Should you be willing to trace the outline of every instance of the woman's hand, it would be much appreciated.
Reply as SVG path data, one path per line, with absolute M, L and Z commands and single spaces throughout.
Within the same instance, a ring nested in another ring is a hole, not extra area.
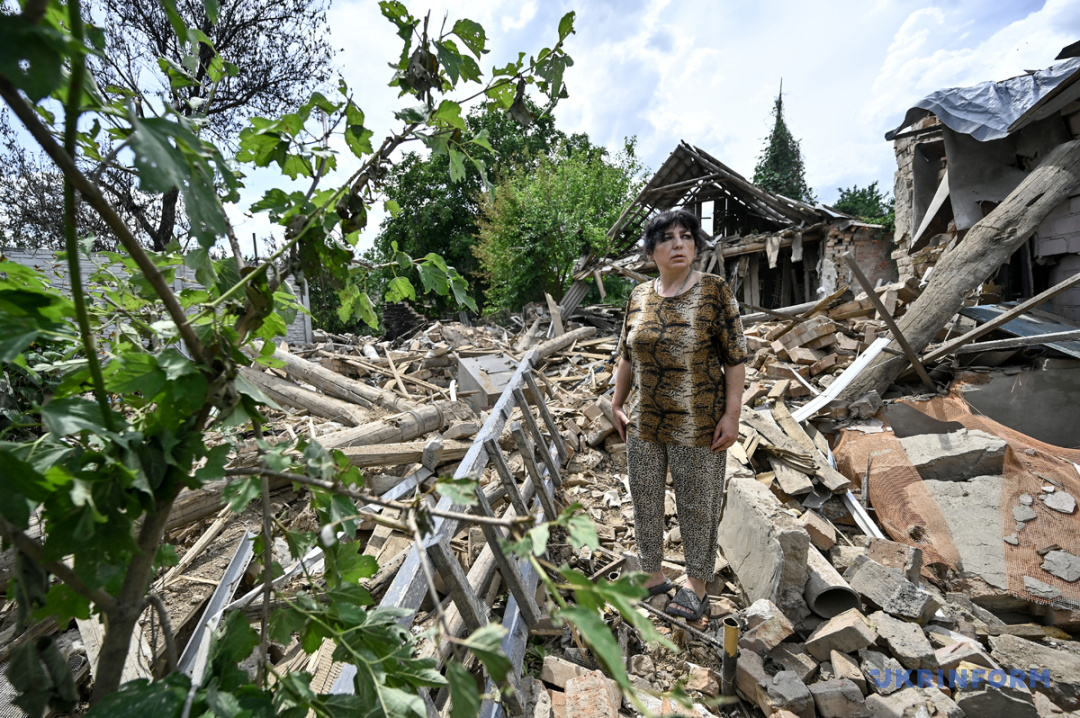
M 612 404 L 612 413 L 615 419 L 615 427 L 621 439 L 625 444 L 628 425 L 631 423 L 629 416 L 625 411 L 622 406 L 616 406 Z
M 726 412 L 717 424 L 714 432 L 713 441 L 710 448 L 714 451 L 724 451 L 731 447 L 738 439 L 739 425 L 739 414 L 732 412 Z

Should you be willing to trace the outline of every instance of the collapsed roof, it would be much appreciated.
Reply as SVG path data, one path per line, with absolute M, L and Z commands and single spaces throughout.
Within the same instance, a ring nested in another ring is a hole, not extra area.
M 617 256 L 634 247 L 640 238 L 646 221 L 653 214 L 679 206 L 691 206 L 711 201 L 715 203 L 712 234 L 726 237 L 812 225 L 829 219 L 846 216 L 820 206 L 816 207 L 769 192 L 757 186 L 703 150 L 682 141 L 676 148 L 607 234 L 613 240 L 612 256 Z
M 1080 97 L 1080 57 L 1075 57 L 1044 69 L 998 82 L 989 81 L 966 87 L 940 89 L 922 99 L 909 109 L 900 125 L 884 135 L 890 141 L 901 135 L 901 131 L 930 115 L 934 115 L 953 131 L 969 135 L 980 141 L 988 141 L 1003 138 L 1032 122 L 1052 115 Z

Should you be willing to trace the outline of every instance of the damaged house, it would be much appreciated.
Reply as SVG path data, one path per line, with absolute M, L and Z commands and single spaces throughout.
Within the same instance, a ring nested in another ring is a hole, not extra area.
M 615 273 L 640 281 L 643 275 L 655 272 L 654 264 L 641 258 L 639 243 L 646 222 L 651 215 L 680 206 L 693 212 L 701 219 L 703 229 L 716 238 L 699 259 L 700 270 L 726 276 L 738 299 L 746 306 L 770 309 L 814 302 L 850 281 L 850 271 L 839 258 L 846 252 L 852 253 L 863 271 L 875 285 L 892 282 L 898 278 L 890 242 L 879 226 L 862 223 L 822 205 L 813 206 L 768 192 L 749 181 L 701 149 L 682 141 L 607 233 L 612 245 L 610 257 L 583 256 L 574 275 L 574 282 L 559 304 L 564 317 L 578 306 L 588 290 L 586 279 Z
M 961 241 L 969 230 L 1010 194 L 1053 148 L 1080 136 L 1080 57 L 1068 57 L 1068 49 L 1058 56 L 1064 61 L 1042 70 L 999 82 L 985 82 L 969 87 L 943 89 L 928 96 L 908 110 L 900 126 L 885 136 L 894 143 L 898 166 L 895 182 L 897 251 L 892 253 L 901 273 L 926 277 L 940 254 Z M 1045 218 L 1037 230 L 984 285 L 981 293 L 982 304 L 1028 298 L 1080 272 L 1080 186 Z M 1072 287 L 1051 298 L 1046 308 L 1065 320 L 1080 321 L 1080 287 Z

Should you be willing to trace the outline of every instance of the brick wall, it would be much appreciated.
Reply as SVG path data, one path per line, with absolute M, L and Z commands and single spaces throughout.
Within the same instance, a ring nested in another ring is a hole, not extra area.
M 896 218 L 895 225 L 895 244 L 906 251 L 911 235 L 916 229 L 913 225 L 913 166 L 915 145 L 917 141 L 917 137 L 906 137 L 894 141 L 894 152 L 896 157 L 897 167 L 894 177 L 894 183 L 893 194 L 895 199 L 894 208 Z
M 1052 300 L 1053 312 L 1074 321 L 1080 321 L 1080 287 L 1074 287 L 1058 295 Z M 1058 263 L 1051 270 L 1050 280 L 1054 285 L 1080 272 L 1080 254 L 1071 254 L 1061 257 Z
M 0 253 L 7 259 L 36 269 L 44 274 L 53 286 L 62 290 L 70 290 L 70 285 L 67 261 L 57 261 L 55 253 L 50 250 L 28 250 L 9 248 L 1 248 Z M 312 339 L 311 315 L 299 311 L 294 321 L 288 326 L 285 340 L 291 343 L 310 343 Z M 178 292 L 183 289 L 202 286 L 194 281 L 194 271 L 186 267 L 181 267 L 172 285 L 173 290 Z M 79 264 L 84 281 L 98 269 L 95 262 L 108 264 L 99 254 L 94 261 L 80 256 Z M 290 279 L 289 284 L 304 306 L 310 307 L 306 286 L 303 290 L 298 289 L 296 283 Z
M 873 286 L 897 281 L 898 277 L 896 261 L 892 257 L 893 246 L 891 237 L 863 228 L 858 228 L 853 231 L 831 230 L 825 241 L 818 269 L 820 280 L 827 293 L 845 284 L 850 284 L 857 295 L 861 291 L 847 264 L 841 257 L 845 252 L 851 252 L 860 268 Z
M 1066 254 L 1080 254 L 1080 187 L 1078 191 L 1052 210 L 1036 231 L 1035 252 L 1037 258 Z
M 1080 272 L 1080 187 L 1076 192 L 1055 208 L 1040 225 L 1035 235 L 1034 246 L 1036 258 L 1042 262 L 1053 263 L 1050 274 L 1051 283 L 1056 284 Z M 1074 287 L 1054 297 L 1051 302 L 1054 312 L 1064 317 L 1074 320 L 1080 320 L 1080 287 Z

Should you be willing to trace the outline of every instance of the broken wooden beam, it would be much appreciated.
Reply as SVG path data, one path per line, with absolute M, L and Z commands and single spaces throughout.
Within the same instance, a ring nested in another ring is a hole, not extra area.
M 472 632 L 488 624 L 486 610 L 467 578 L 454 552 L 447 541 L 443 540 L 432 544 L 427 548 L 428 554 L 440 575 L 467 629 Z
M 519 387 L 513 390 L 518 406 L 521 410 L 525 426 L 532 441 L 532 445 L 538 447 L 545 446 L 544 439 L 522 388 Z M 541 454 L 557 489 L 561 485 L 561 480 L 559 464 L 544 450 Z
M 536 358 L 534 367 L 536 362 L 572 345 L 576 341 L 590 337 L 597 333 L 596 327 L 590 326 L 586 326 L 565 333 L 559 336 L 549 340 L 537 346 L 533 350 L 536 354 Z
M 898 326 L 892 316 L 883 305 L 881 300 L 855 260 L 851 252 L 843 253 L 843 258 L 860 284 L 863 288 L 882 320 L 886 322 L 893 335 L 893 338 L 898 344 L 926 387 L 933 392 L 938 391 L 936 386 Z
M 407 442 L 435 431 L 440 431 L 456 421 L 469 420 L 475 416 L 471 407 L 463 402 L 442 401 L 416 408 L 364 425 L 326 434 L 315 438 L 324 448 L 331 449 L 345 447 Z
M 545 296 L 551 319 L 553 335 L 556 337 L 562 336 L 565 332 L 559 307 L 550 294 L 545 292 Z
M 966 352 L 956 351 L 961 347 L 990 332 L 1002 326 L 1014 318 L 1040 305 L 1072 287 L 1080 283 L 1080 272 L 1071 277 L 1063 281 L 1032 298 L 1023 302 L 999 315 L 993 319 L 978 326 L 961 336 L 952 340 L 928 353 L 923 357 L 923 361 L 929 363 L 949 354 Z
M 334 397 L 364 406 L 377 405 L 394 411 L 403 412 L 416 408 L 416 404 L 400 397 L 396 394 L 349 378 L 315 363 L 307 361 L 278 348 L 273 354 L 273 358 L 283 362 L 286 370 L 290 375 L 316 387 Z
M 910 304 L 899 326 L 913 348 L 921 350 L 962 306 L 966 296 L 1004 263 L 1035 231 L 1052 210 L 1066 200 L 1080 182 L 1080 140 L 1073 140 L 1056 146 L 1001 203 L 968 231 L 963 241 L 947 252 L 939 259 L 927 285 L 918 299 Z M 856 399 L 871 390 L 884 391 L 903 370 L 904 366 L 880 358 L 843 392 L 843 399 Z
M 279 404 L 305 410 L 313 415 L 349 426 L 357 426 L 369 421 L 370 414 L 356 404 L 305 389 L 290 382 L 252 367 L 240 367 L 240 374 Z
M 379 466 L 397 465 L 421 462 L 426 448 L 429 442 L 425 441 L 413 441 L 415 442 L 378 444 L 367 446 L 347 446 L 339 449 L 349 460 L 352 465 L 361 468 Z M 464 458 L 472 442 L 454 441 L 444 441 L 442 445 L 438 463 L 442 463 Z

